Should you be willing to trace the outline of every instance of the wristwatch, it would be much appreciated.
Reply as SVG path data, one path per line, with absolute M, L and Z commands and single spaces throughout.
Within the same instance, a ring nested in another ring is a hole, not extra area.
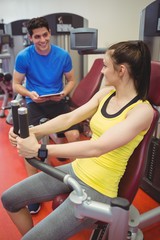
M 47 149 L 45 144 L 41 144 L 41 146 L 38 151 L 38 158 L 42 159 L 40 160 L 44 162 L 48 155 L 48 149 Z

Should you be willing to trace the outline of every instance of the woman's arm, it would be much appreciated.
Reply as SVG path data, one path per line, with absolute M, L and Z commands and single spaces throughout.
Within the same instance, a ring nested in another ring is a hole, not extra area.
M 47 145 L 49 156 L 60 157 L 73 158 L 96 157 L 113 150 L 126 144 L 130 141 L 135 137 L 136 137 L 138 133 L 149 128 L 153 118 L 153 109 L 147 104 L 143 103 L 139 105 L 132 110 L 131 110 L 126 119 L 119 123 L 114 126 L 108 130 L 98 139 L 94 141 L 92 140 L 88 140 L 70 143 L 61 144 Z M 21 156 L 26 157 L 36 157 L 38 153 L 38 149 L 40 148 L 40 145 L 33 134 L 29 138 L 25 139 L 18 138 L 18 151 Z

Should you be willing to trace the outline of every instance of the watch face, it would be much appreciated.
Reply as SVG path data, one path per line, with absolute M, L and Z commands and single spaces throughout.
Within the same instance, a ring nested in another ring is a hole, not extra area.
M 40 159 L 44 159 L 47 158 L 48 154 L 48 150 L 46 149 L 46 145 L 42 144 L 39 150 L 38 151 L 38 156 Z
M 39 157 L 42 158 L 46 158 L 47 156 L 47 150 L 40 150 L 39 153 Z

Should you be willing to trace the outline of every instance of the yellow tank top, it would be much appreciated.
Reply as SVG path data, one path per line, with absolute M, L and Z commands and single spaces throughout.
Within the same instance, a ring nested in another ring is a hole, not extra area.
M 73 169 L 76 176 L 88 185 L 104 195 L 111 197 L 116 197 L 118 192 L 118 187 L 120 180 L 124 173 L 129 158 L 134 150 L 143 138 L 146 132 L 147 131 L 142 131 L 131 141 L 127 144 L 107 153 L 102 155 L 99 157 L 84 158 L 76 159 L 72 164 Z M 92 136 L 91 141 L 98 139 L 105 131 L 119 122 L 123 121 L 126 117 L 127 113 L 138 104 L 142 103 L 142 100 L 138 100 L 138 97 L 135 98 L 117 113 L 113 115 L 108 115 L 106 112 L 106 106 L 110 99 L 115 93 L 115 91 L 111 91 L 108 95 L 103 98 L 96 113 L 95 113 L 90 122 L 90 126 L 92 131 Z

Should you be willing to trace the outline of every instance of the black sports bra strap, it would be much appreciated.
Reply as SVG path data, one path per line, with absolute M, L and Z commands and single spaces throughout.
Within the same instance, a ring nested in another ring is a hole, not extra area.
M 112 95 L 111 93 L 111 97 L 110 95 L 109 97 L 104 103 L 102 107 L 101 112 L 103 116 L 109 118 L 113 118 L 119 115 L 129 106 L 135 103 L 139 100 L 140 100 L 139 96 L 138 95 L 136 96 L 128 103 L 117 112 L 118 113 L 112 114 L 108 114 L 106 111 L 107 106 L 112 97 L 115 96 L 115 91 Z

